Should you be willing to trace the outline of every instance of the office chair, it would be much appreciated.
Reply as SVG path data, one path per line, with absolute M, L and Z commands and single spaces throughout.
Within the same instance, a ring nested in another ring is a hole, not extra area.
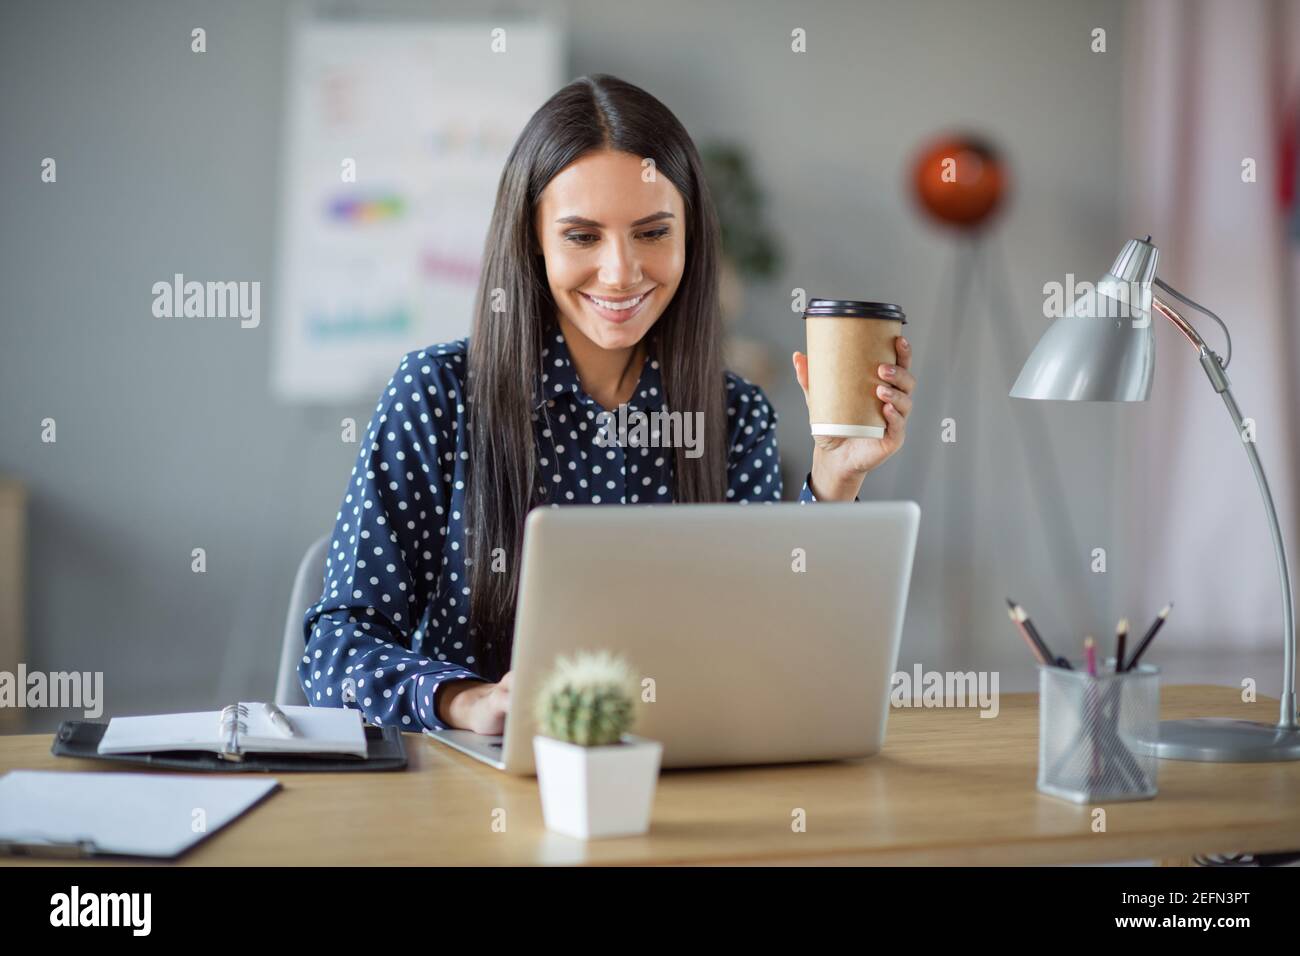
M 308 703 L 301 688 L 296 670 L 305 648 L 303 621 L 307 608 L 319 598 L 322 589 L 327 551 L 329 546 L 329 534 L 318 539 L 309 547 L 300 564 L 295 578 L 289 603 L 281 650 L 275 696 L 276 705 L 304 705 Z

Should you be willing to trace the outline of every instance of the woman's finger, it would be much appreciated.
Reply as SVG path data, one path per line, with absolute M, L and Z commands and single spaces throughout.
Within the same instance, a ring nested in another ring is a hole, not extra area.
M 887 436 L 893 439 L 896 447 L 901 446 L 905 436 L 906 417 L 890 402 L 884 405 L 884 413 L 887 420 Z
M 900 366 L 892 366 L 895 370 L 892 375 L 886 373 L 891 366 L 883 365 L 877 370 L 883 380 L 898 390 L 910 395 L 914 390 L 916 381 L 911 372 Z
M 895 341 L 896 347 L 897 364 L 904 369 L 910 368 L 912 356 L 912 352 L 910 344 L 906 338 L 902 336 L 898 336 Z
M 906 417 L 912 406 L 912 400 L 910 396 L 898 390 L 883 385 L 877 387 L 877 395 L 886 402 L 891 403 L 899 412 L 902 417 Z

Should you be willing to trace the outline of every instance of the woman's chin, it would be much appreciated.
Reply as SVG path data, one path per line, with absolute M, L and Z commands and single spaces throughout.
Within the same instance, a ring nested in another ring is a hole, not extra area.
M 603 349 L 610 350 L 622 349 L 634 346 L 643 338 L 653 324 L 638 317 L 625 323 L 620 323 L 599 319 L 594 323 L 588 320 L 581 323 L 573 323 L 585 337 Z

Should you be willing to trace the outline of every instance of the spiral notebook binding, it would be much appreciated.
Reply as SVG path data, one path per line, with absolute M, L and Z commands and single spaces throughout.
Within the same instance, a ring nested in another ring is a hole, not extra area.
M 248 727 L 245 719 L 248 715 L 248 708 L 242 704 L 237 703 L 228 705 L 221 710 L 221 732 L 227 736 L 222 749 L 217 755 L 223 760 L 240 761 L 244 758 L 239 746 L 239 735 L 248 733 Z

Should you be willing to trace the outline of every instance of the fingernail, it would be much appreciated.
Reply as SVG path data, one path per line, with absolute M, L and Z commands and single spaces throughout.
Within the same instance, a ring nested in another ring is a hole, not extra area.
M 895 376 L 895 367 L 887 365 L 882 367 L 882 377 L 891 378 Z
M 910 344 L 906 338 L 900 338 L 900 343 L 901 347 L 905 348 L 910 348 Z
M 878 395 L 882 398 L 887 398 L 891 397 L 891 390 L 888 386 L 880 385 L 877 389 Z

